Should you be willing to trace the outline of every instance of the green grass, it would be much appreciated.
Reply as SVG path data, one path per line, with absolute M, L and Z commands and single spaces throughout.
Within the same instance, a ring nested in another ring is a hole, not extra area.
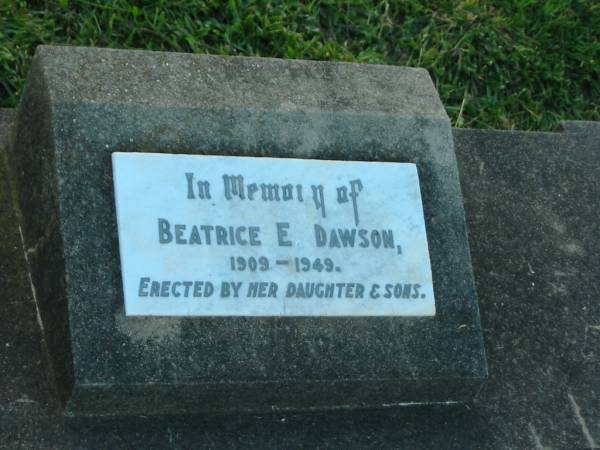
M 11 107 L 17 105 L 34 48 L 40 44 L 61 44 L 177 51 L 184 52 L 350 61 L 425 67 L 431 74 L 454 125 L 460 127 L 552 130 L 560 119 L 600 120 L 600 1 L 532 0 L 494 1 L 378 1 L 356 0 L 272 1 L 162 0 L 155 1 L 97 0 L 32 2 L 0 0 L 0 106 Z

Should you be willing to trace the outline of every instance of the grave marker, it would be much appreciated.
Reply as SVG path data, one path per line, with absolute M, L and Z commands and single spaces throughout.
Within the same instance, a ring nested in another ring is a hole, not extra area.
M 400 67 L 66 47 L 39 47 L 36 53 L 19 110 L 14 142 L 9 151 L 23 217 L 22 227 L 32 278 L 57 381 L 69 415 L 153 414 L 342 408 L 469 400 L 485 378 L 487 371 L 450 124 L 430 78 L 425 70 Z M 344 283 L 340 295 L 323 302 L 306 298 L 307 287 L 298 299 L 298 283 Z M 216 300 L 226 282 L 259 284 L 236 304 Z M 390 301 L 364 299 L 373 284 L 392 284 Z M 369 243 L 369 248 L 348 248 L 352 229 Z M 268 276 L 253 275 L 244 269 L 264 264 L 267 258 Z M 291 281 L 296 287 L 289 299 L 282 295 Z

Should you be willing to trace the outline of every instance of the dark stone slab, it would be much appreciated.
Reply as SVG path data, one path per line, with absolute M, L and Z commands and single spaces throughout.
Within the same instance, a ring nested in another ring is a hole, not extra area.
M 65 425 L 52 390 L 47 386 L 48 369 L 31 370 L 31 363 L 43 359 L 40 346 L 5 353 L 0 366 L 0 389 L 4 390 L 0 404 L 0 441 L 6 448 L 309 448 L 423 448 L 476 449 L 589 448 L 600 440 L 600 342 L 596 327 L 600 322 L 600 313 L 595 301 L 600 273 L 597 257 L 599 215 L 594 198 L 600 198 L 599 133 L 586 136 L 581 133 L 534 133 L 464 130 L 454 130 L 468 225 L 491 376 L 470 407 L 425 407 L 295 414 L 278 412 L 261 415 L 207 417 L 90 419 Z M 7 340 L 40 342 L 40 334 L 30 310 L 12 308 L 0 323 L 0 355 Z M 0 200 L 6 239 L 0 240 L 0 259 L 25 272 L 23 254 L 9 250 L 20 245 L 15 222 L 3 219 L 14 212 L 3 196 Z M 31 300 L 25 283 L 10 284 L 10 274 L 0 270 L 0 291 L 4 293 L 2 307 L 13 298 Z M 560 250 L 560 245 L 573 240 L 586 243 L 584 254 L 579 256 Z M 566 278 L 568 292 L 556 288 L 553 273 L 566 270 L 575 274 Z M 553 223 L 564 223 L 557 231 L 540 218 L 552 211 Z M 530 256 L 532 274 L 522 256 Z M 15 401 L 26 396 L 34 402 Z
M 590 332 L 600 320 L 599 285 L 600 216 L 596 206 L 599 190 L 595 181 L 600 173 L 598 138 L 600 129 L 595 132 L 537 133 L 456 130 L 455 134 L 474 263 L 492 379 L 481 390 L 479 404 L 507 423 L 502 425 L 522 434 L 514 447 L 587 448 L 598 442 L 598 433 L 591 441 L 583 432 L 600 419 L 599 398 L 600 376 L 596 356 L 586 351 L 594 338 Z M 570 129 L 583 130 L 584 124 Z
M 394 67 L 74 48 L 41 47 L 36 54 L 21 104 L 15 140 L 9 158 L 16 177 L 30 267 L 57 380 L 69 414 L 125 414 L 286 410 L 378 406 L 408 402 L 434 402 L 470 399 L 487 373 L 449 120 L 426 71 Z M 124 316 L 119 265 L 110 157 L 113 151 L 139 151 L 398 161 L 418 163 L 436 296 L 437 315 L 433 318 L 142 318 Z
M 569 448 L 590 448 L 590 437 L 597 442 L 600 419 L 598 391 L 598 311 L 592 299 L 597 293 L 597 214 L 593 206 L 598 194 L 598 135 L 591 137 L 570 129 L 568 135 L 549 133 L 517 133 L 458 130 L 456 145 L 460 164 L 487 346 L 489 351 L 491 377 L 470 410 L 456 408 L 304 414 L 280 414 L 258 417 L 229 417 L 222 419 L 132 419 L 116 422 L 90 422 L 67 428 L 51 406 L 53 397 L 45 382 L 49 371 L 32 363 L 43 360 L 41 345 L 28 345 L 25 341 L 40 342 L 31 302 L 28 307 L 6 306 L 2 316 L 12 318 L 2 322 L 2 342 L 20 345 L 18 351 L 6 350 L 2 357 L 2 379 L 7 381 L 1 406 L 3 412 L 0 439 L 6 446 L 87 447 L 139 445 L 156 446 L 270 447 L 316 445 L 327 448 L 364 447 L 531 448 L 542 446 Z M 2 201 L 3 232 L 2 259 L 14 272 L 1 272 L 3 301 L 28 302 L 29 285 L 16 280 L 14 273 L 25 274 L 14 220 L 5 220 L 13 209 Z M 571 271 L 564 289 L 556 289 L 552 273 Z M 585 243 L 585 252 L 578 256 L 563 249 L 576 249 L 572 241 Z M 555 224 L 564 221 L 565 228 L 547 226 L 553 212 Z M 530 257 L 531 270 L 520 256 Z

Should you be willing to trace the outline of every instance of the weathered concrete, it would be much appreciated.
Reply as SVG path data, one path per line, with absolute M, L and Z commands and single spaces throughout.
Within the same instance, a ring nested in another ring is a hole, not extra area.
M 106 421 L 98 419 L 66 424 L 48 380 L 49 369 L 46 364 L 13 209 L 4 184 L 0 190 L 1 230 L 4 238 L 0 242 L 0 283 L 2 320 L 0 324 L 0 443 L 9 448 L 112 448 L 135 447 L 170 448 L 206 447 L 215 448 L 427 448 L 465 449 L 470 448 L 519 449 L 542 448 L 589 448 L 600 442 L 600 320 L 598 281 L 600 277 L 597 200 L 600 196 L 599 123 L 575 133 L 533 133 L 467 130 L 455 130 L 456 146 L 489 363 L 490 377 L 470 407 L 428 407 L 295 414 L 283 412 L 251 416 L 156 418 L 139 417 Z M 5 180 L 5 165 L 0 165 L 0 180 Z M 0 125 L 10 118 L 0 115 Z
M 450 123 L 426 71 L 399 67 L 75 48 L 41 47 L 35 56 L 19 112 L 14 144 L 8 158 L 15 172 L 30 266 L 49 348 L 68 414 L 99 414 L 212 412 L 374 407 L 405 402 L 443 402 L 470 399 L 487 374 Z M 430 251 L 437 312 L 436 317 L 322 318 L 126 318 L 123 309 L 110 159 L 113 151 L 142 151 L 416 162 L 418 168 Z

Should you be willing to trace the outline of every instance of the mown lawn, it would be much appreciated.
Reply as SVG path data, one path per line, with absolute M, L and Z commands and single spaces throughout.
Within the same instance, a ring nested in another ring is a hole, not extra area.
M 186 52 L 350 61 L 425 67 L 430 71 L 454 125 L 460 127 L 553 130 L 560 119 L 600 120 L 600 1 L 533 0 L 489 1 L 408 0 L 404 1 L 330 0 L 298 1 L 184 0 L 130 1 L 26 1 L 0 0 L 0 106 L 12 107 L 17 104 L 31 58 L 36 46 L 43 43 L 163 50 Z

